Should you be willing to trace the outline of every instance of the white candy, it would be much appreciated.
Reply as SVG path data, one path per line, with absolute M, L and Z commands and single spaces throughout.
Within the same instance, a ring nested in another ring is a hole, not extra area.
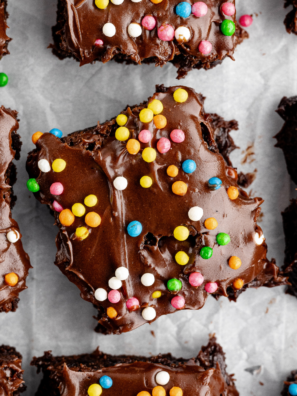
M 152 307 L 148 307 L 146 308 L 142 311 L 142 315 L 143 319 L 147 320 L 148 321 L 152 321 L 156 316 L 156 312 L 154 308 Z
M 129 272 L 127 268 L 123 267 L 119 267 L 115 272 L 115 274 L 116 278 L 120 280 L 121 281 L 126 280 L 128 278 L 129 274 Z
M 165 371 L 160 371 L 156 376 L 155 380 L 158 385 L 167 385 L 170 379 L 170 375 Z
M 128 185 L 128 181 L 127 180 L 125 177 L 120 176 L 116 178 L 113 182 L 113 184 L 116 189 L 121 191 L 126 189 L 127 185 Z
M 142 1 L 143 0 L 130 0 L 134 3 L 138 3 Z
M 114 24 L 107 22 L 109 23 L 104 24 L 103 28 L 102 30 L 104 35 L 108 37 L 113 37 L 116 33 L 116 29 L 115 25 L 112 25 Z
M 42 159 L 38 161 L 38 167 L 42 172 L 46 173 L 50 171 L 51 169 L 51 167 L 49 163 L 46 159 Z
M 142 30 L 141 26 L 137 23 L 131 23 L 128 27 L 128 32 L 129 36 L 135 38 L 141 36 L 142 32 Z
M 124 0 L 111 0 L 111 1 L 114 5 L 118 5 L 122 4 Z
M 261 235 L 261 238 L 257 232 L 254 235 L 254 240 L 257 246 L 258 245 L 262 245 L 265 239 L 264 234 Z
M 107 298 L 107 292 L 106 290 L 102 288 L 98 288 L 95 292 L 94 294 L 95 298 L 99 301 L 105 301 Z
M 18 241 L 20 239 L 20 235 L 18 231 L 16 230 L 12 230 L 8 232 L 6 236 L 8 241 L 12 243 L 14 243 Z
M 179 26 L 175 31 L 175 37 L 178 42 L 187 42 L 189 41 L 191 37 L 191 33 L 189 29 L 188 28 L 184 26 Z
M 198 221 L 202 218 L 203 214 L 203 209 L 197 206 L 195 206 L 190 209 L 188 213 L 188 217 L 193 221 Z
M 116 290 L 121 288 L 122 286 L 122 281 L 115 277 L 113 277 L 109 279 L 108 284 L 111 289 Z
M 149 273 L 144 273 L 146 274 L 143 274 L 141 278 L 141 282 L 144 286 L 148 287 L 154 284 L 155 280 L 155 276 L 153 274 Z

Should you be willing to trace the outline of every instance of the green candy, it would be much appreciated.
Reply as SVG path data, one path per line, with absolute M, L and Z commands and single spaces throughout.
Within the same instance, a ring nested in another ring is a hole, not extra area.
M 206 247 L 208 246 L 204 247 L 200 250 L 200 256 L 204 259 L 210 259 L 212 257 L 213 253 L 213 249 L 210 247 Z
M 230 243 L 231 240 L 229 235 L 225 233 L 219 233 L 216 238 L 217 242 L 219 245 L 224 246 Z
M 181 290 L 182 286 L 182 282 L 179 280 L 175 278 L 168 280 L 167 285 L 168 290 L 173 292 L 177 292 Z
M 4 73 L 0 73 L 0 87 L 5 87 L 8 83 L 9 80 L 7 75 Z
M 32 178 L 27 181 L 27 186 L 28 190 L 34 193 L 39 191 L 40 189 L 40 187 L 37 182 L 35 178 Z
M 221 25 L 221 32 L 226 36 L 231 36 L 235 33 L 236 27 L 234 22 L 230 20 L 227 19 L 223 21 Z

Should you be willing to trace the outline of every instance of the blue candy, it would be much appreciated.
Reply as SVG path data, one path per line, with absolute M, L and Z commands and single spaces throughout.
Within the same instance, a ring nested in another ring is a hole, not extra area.
M 183 18 L 188 18 L 190 16 L 191 12 L 191 5 L 189 3 L 185 2 L 180 2 L 176 7 L 176 14 Z
M 218 190 L 222 185 L 222 180 L 217 177 L 211 177 L 213 178 L 209 179 L 208 184 L 209 188 L 213 190 Z
M 102 388 L 107 389 L 111 388 L 113 384 L 113 380 L 108 376 L 104 375 L 104 376 L 100 378 L 99 382 Z
M 56 128 L 52 128 L 54 129 L 51 129 L 49 133 L 50 133 L 59 138 L 62 138 L 63 134 L 62 131 Z
M 297 384 L 290 384 L 289 388 L 288 391 L 289 389 L 289 394 L 293 396 L 296 396 L 297 394 Z
M 195 161 L 189 159 L 185 161 L 184 161 L 182 165 L 182 168 L 185 173 L 189 174 L 193 173 L 196 169 L 196 165 Z
M 128 234 L 132 237 L 137 237 L 141 234 L 142 230 L 142 224 L 138 221 L 133 221 L 128 225 L 127 230 Z

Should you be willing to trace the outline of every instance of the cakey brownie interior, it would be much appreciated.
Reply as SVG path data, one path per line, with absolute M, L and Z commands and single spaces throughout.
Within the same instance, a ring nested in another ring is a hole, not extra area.
M 2 345 L 0 348 L 0 394 L 4 396 L 18 396 L 27 389 L 26 388 L 23 378 L 22 361 L 22 356 L 15 348 L 8 346 Z
M 293 8 L 287 15 L 284 21 L 284 23 L 286 27 L 288 33 L 292 33 L 297 34 L 297 0 L 285 0 L 285 7 L 287 7 L 292 6 Z
M 26 279 L 30 266 L 29 258 L 23 249 L 20 232 L 17 222 L 11 218 L 11 210 L 15 202 L 16 198 L 13 194 L 12 187 L 16 180 L 16 168 L 12 161 L 14 158 L 19 160 L 21 146 L 20 137 L 17 133 L 19 126 L 17 119 L 17 112 L 0 106 L 0 204 L 0 259 L 1 263 L 0 268 L 0 312 L 16 311 L 19 300 L 18 296 L 20 292 L 26 288 Z
M 297 394 L 297 370 L 293 371 L 290 374 L 287 379 L 284 383 L 284 387 L 282 391 L 281 396 L 293 396 Z
M 54 129 L 47 133 L 38 132 L 32 136 L 37 148 L 28 155 L 27 169 L 30 176 L 28 187 L 40 202 L 47 204 L 54 213 L 56 222 L 60 229 L 56 241 L 58 250 L 55 263 L 68 278 L 80 288 L 82 298 L 93 303 L 98 310 L 98 333 L 118 333 L 130 331 L 143 324 L 180 309 L 202 309 L 208 295 L 225 296 L 234 301 L 247 287 L 274 286 L 286 284 L 286 279 L 279 275 L 278 267 L 266 258 L 267 248 L 262 230 L 256 223 L 263 199 L 250 197 L 237 185 L 237 170 L 227 165 L 217 146 L 212 122 L 215 118 L 203 111 L 203 97 L 190 88 L 158 86 L 156 93 L 147 101 L 138 106 L 129 107 L 114 119 L 94 127 L 73 133 L 63 138 L 61 131 Z
M 230 0 L 226 5 L 224 0 L 215 0 L 204 2 L 184 2 L 177 0 L 58 0 L 57 25 L 53 27 L 53 36 L 54 40 L 53 51 L 60 59 L 71 57 L 77 60 L 82 65 L 99 61 L 105 63 L 112 59 L 121 62 L 138 64 L 145 63 L 153 63 L 157 66 L 162 66 L 168 62 L 173 63 L 178 69 L 178 78 L 183 78 L 191 69 L 209 69 L 221 63 L 224 58 L 228 57 L 232 59 L 236 46 L 249 35 L 237 25 L 236 19 L 235 0 Z
M 102 353 L 97 349 L 94 353 L 75 356 L 68 356 L 54 357 L 50 352 L 46 352 L 43 357 L 33 359 L 32 364 L 37 367 L 38 372 L 43 371 L 43 378 L 35 396 L 58 396 L 63 394 L 84 396 L 91 395 L 92 386 L 94 394 L 99 394 L 101 385 L 102 396 L 126 395 L 131 396 L 167 395 L 174 396 L 200 396 L 204 395 L 221 396 L 238 396 L 233 377 L 226 372 L 225 355 L 220 345 L 216 343 L 216 338 L 212 337 L 207 346 L 202 348 L 197 357 L 189 360 L 183 359 L 177 359 L 168 354 L 148 358 L 140 356 L 113 356 Z
M 8 48 L 8 44 L 11 39 L 6 35 L 6 31 L 8 27 L 7 24 L 8 14 L 6 9 L 7 7 L 7 0 L 0 0 L 0 60 L 5 55 L 9 54 Z

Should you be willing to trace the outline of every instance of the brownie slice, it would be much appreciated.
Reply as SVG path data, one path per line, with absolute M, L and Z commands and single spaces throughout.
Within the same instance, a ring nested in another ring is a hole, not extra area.
M 285 0 L 285 8 L 290 6 L 294 7 L 293 8 L 287 15 L 284 21 L 285 26 L 288 33 L 292 33 L 297 34 L 297 1 L 295 0 Z
M 62 132 L 54 130 L 41 136 L 36 142 L 36 149 L 28 155 L 27 168 L 30 178 L 28 186 L 40 202 L 47 204 L 54 213 L 59 232 L 56 240 L 57 252 L 55 264 L 80 289 L 82 298 L 93 303 L 98 310 L 98 333 L 118 333 L 130 331 L 161 316 L 174 312 L 178 309 L 202 309 L 208 295 L 225 296 L 234 301 L 247 287 L 274 286 L 286 284 L 286 279 L 279 274 L 278 267 L 266 258 L 267 248 L 263 233 L 257 222 L 263 200 L 259 198 L 251 198 L 237 185 L 237 171 L 226 164 L 229 147 L 226 141 L 225 158 L 220 154 L 216 140 L 224 140 L 214 116 L 204 113 L 203 97 L 190 88 L 159 86 L 152 98 L 138 106 L 128 107 L 121 113 L 125 126 L 119 127 L 115 118 L 102 124 L 58 138 Z M 151 105 L 162 106 L 161 114 L 146 122 L 141 116 Z M 148 176 L 152 184 L 150 188 L 141 188 L 140 181 L 143 176 Z M 186 100 L 181 103 L 173 99 L 178 92 L 185 94 Z M 150 141 L 144 144 L 140 133 L 149 130 Z M 174 134 L 177 129 L 182 137 L 178 144 Z M 153 154 L 156 159 L 148 163 L 147 153 Z M 194 207 L 199 216 L 189 214 L 189 210 Z M 175 176 L 167 168 L 174 164 Z M 167 125 L 159 126 L 159 120 L 166 121 Z M 129 134 L 121 141 L 121 132 Z M 162 142 L 168 148 L 162 153 Z M 134 223 L 139 228 L 134 235 Z M 177 236 L 178 231 L 184 232 L 184 236 Z M 91 194 L 94 203 L 88 202 Z M 219 184 L 212 187 L 212 180 Z M 194 167 L 190 172 L 187 164 Z M 96 224 L 91 222 L 96 219 L 100 221 Z
M 7 0 L 0 0 L 0 60 L 5 55 L 9 54 L 8 48 L 8 44 L 11 40 L 6 34 L 6 29 L 8 28 L 7 23 L 8 15 L 9 17 L 7 10 Z
M 297 370 L 294 371 L 292 371 L 290 375 L 289 375 L 287 379 L 284 383 L 284 387 L 282 391 L 281 396 L 291 396 L 296 394 L 296 391 L 295 394 L 291 388 L 290 390 L 290 384 L 292 389 L 292 385 L 296 384 L 296 389 L 293 390 L 296 390 L 297 388 Z
M 12 162 L 14 158 L 19 160 L 21 145 L 20 137 L 17 133 L 19 126 L 17 119 L 17 112 L 0 106 L 0 210 L 0 259 L 1 263 L 0 268 L 0 312 L 16 311 L 19 300 L 19 293 L 26 288 L 26 278 L 31 267 L 28 255 L 25 252 L 22 245 L 20 231 L 17 222 L 11 218 L 11 210 L 15 202 L 16 198 L 13 193 L 12 186 L 16 180 L 16 167 Z
M 58 396 L 63 394 L 72 395 L 87 395 L 88 388 L 93 384 L 102 384 L 103 394 L 135 396 L 142 391 L 151 392 L 157 386 L 164 386 L 167 395 L 173 386 L 181 388 L 184 394 L 199 396 L 210 394 L 214 396 L 235 396 L 239 395 L 236 389 L 233 376 L 228 374 L 226 370 L 225 355 L 220 345 L 216 342 L 216 338 L 212 337 L 207 346 L 202 348 L 197 357 L 189 360 L 181 358 L 177 359 L 168 354 L 151 357 L 135 356 L 114 356 L 105 354 L 97 350 L 90 354 L 54 357 L 50 352 L 45 352 L 44 357 L 34 358 L 31 364 L 37 367 L 38 372 L 43 371 L 43 378 L 35 396 Z M 160 380 L 162 374 L 168 377 L 167 383 Z M 104 381 L 103 376 L 107 376 L 109 383 Z
M 178 78 L 185 77 L 188 72 L 193 69 L 209 69 L 221 63 L 226 56 L 233 60 L 234 49 L 249 35 L 236 23 L 236 14 L 228 17 L 223 14 L 222 9 L 223 0 L 214 0 L 207 3 L 206 15 L 198 17 L 191 13 L 191 6 L 189 16 L 181 17 L 177 14 L 180 0 L 158 1 L 131 1 L 116 5 L 117 0 L 108 3 L 105 9 L 99 9 L 94 0 L 58 0 L 57 23 L 52 29 L 54 42 L 53 53 L 61 59 L 68 58 L 74 58 L 82 65 L 99 61 L 105 63 L 113 59 L 118 62 L 138 64 L 145 63 L 152 63 L 158 66 L 162 66 L 169 62 L 173 63 L 178 69 Z M 165 25 L 170 26 L 173 38 L 166 41 L 160 39 L 159 28 L 163 29 Z M 211 42 L 212 50 L 206 54 L 202 54 L 199 49 L 201 41 Z M 234 29 L 230 37 L 222 34 L 224 23 L 232 24 Z M 150 17 L 155 25 L 151 31 L 142 26 L 145 17 Z M 130 31 L 131 23 L 139 32 L 139 37 L 132 37 Z M 113 36 L 107 36 L 105 30 L 108 26 L 115 31 Z M 181 26 L 186 29 L 186 33 L 179 34 Z M 235 0 L 230 0 L 230 3 L 235 4 Z
M 0 348 L 0 394 L 4 396 L 18 396 L 27 389 L 26 388 L 23 378 L 22 361 L 22 355 L 13 347 L 2 345 Z

